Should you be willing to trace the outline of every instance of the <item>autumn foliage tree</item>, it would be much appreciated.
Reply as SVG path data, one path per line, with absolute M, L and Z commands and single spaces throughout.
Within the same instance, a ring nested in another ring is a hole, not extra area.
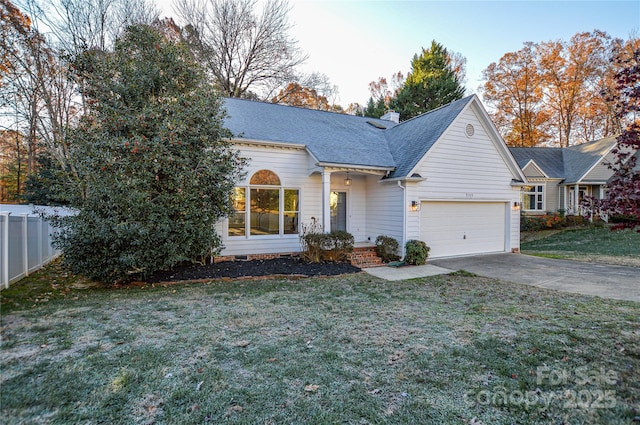
M 22 38 L 26 37 L 30 30 L 32 20 L 9 0 L 0 0 L 0 85 L 10 70 L 15 67 L 14 60 L 16 53 L 16 44 Z
M 558 137 L 558 144 L 562 147 L 567 147 L 578 142 L 574 134 L 579 120 L 589 117 L 589 107 L 598 107 L 597 103 L 604 100 L 600 94 L 601 80 L 605 74 L 604 70 L 608 65 L 611 58 L 611 38 L 606 33 L 598 31 L 575 34 L 568 43 L 557 41 L 544 42 L 538 45 L 540 73 L 545 87 L 544 94 L 546 107 L 552 115 L 551 125 Z M 589 140 L 580 140 L 584 142 Z
M 322 110 L 326 111 L 331 110 L 331 106 L 327 98 L 319 94 L 316 89 L 302 86 L 296 82 L 292 82 L 278 92 L 278 94 L 271 99 L 271 103 L 277 103 L 285 105 L 301 107 L 309 109 Z
M 621 40 L 613 39 L 606 33 L 596 30 L 576 34 L 568 41 L 559 40 L 537 43 L 527 42 L 520 51 L 505 54 L 497 63 L 490 64 L 483 74 L 485 82 L 481 89 L 485 100 L 491 109 L 492 117 L 508 144 L 514 146 L 531 146 L 552 145 L 565 147 L 620 133 L 621 127 L 608 94 L 614 89 L 613 69 L 610 61 L 620 49 L 623 44 Z
M 621 121 L 628 123 L 617 139 L 617 145 L 613 152 L 616 156 L 615 162 L 610 166 L 614 173 L 608 184 L 607 197 L 603 200 L 589 200 L 596 203 L 596 207 L 614 216 L 622 216 L 625 220 L 613 228 L 633 228 L 640 225 L 640 80 L 640 47 L 637 42 L 631 49 L 623 50 L 614 61 L 617 71 L 615 75 L 616 87 L 619 95 L 615 101 L 616 110 Z
M 363 112 L 365 116 L 378 118 L 386 113 L 386 111 L 390 109 L 391 102 L 397 95 L 405 81 L 405 77 L 400 70 L 389 79 L 385 77 L 381 77 L 376 81 L 369 82 L 369 91 L 371 95 Z
M 508 145 L 520 147 L 530 147 L 546 142 L 550 137 L 548 130 L 549 115 L 543 108 L 543 88 L 542 79 L 537 65 L 538 59 L 535 44 L 526 42 L 524 47 L 519 51 L 505 54 L 498 63 L 492 63 L 483 72 L 483 76 L 486 82 L 482 88 L 485 100 L 495 108 L 492 117 L 494 122 L 503 135 Z

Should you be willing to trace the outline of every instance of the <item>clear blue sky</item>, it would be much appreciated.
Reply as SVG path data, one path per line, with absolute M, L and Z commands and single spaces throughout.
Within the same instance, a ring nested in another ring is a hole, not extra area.
M 345 107 L 352 102 L 365 104 L 369 96 L 368 83 L 383 76 L 389 78 L 394 72 L 401 71 L 406 74 L 409 69 L 412 56 L 435 39 L 449 49 L 460 53 L 467 58 L 467 92 L 474 93 L 481 84 L 481 73 L 491 62 L 497 62 L 505 53 L 519 50 L 528 41 L 569 40 L 574 33 L 599 29 L 619 38 L 628 39 L 630 35 L 640 36 L 640 0 L 616 1 L 433 1 L 291 0 L 290 22 L 294 25 L 292 35 L 299 41 L 299 47 L 310 56 L 303 70 L 325 73 L 339 89 L 338 103 Z M 171 15 L 170 0 L 159 0 L 165 15 Z

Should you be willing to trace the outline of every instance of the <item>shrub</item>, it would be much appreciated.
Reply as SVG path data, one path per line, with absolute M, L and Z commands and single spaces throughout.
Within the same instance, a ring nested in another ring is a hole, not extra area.
M 550 212 L 547 212 L 543 215 L 530 216 L 523 213 L 521 215 L 521 231 L 537 231 L 549 229 L 555 229 L 564 228 L 570 225 L 570 216 L 564 216 L 564 210 L 560 210 L 554 213 Z
M 388 236 L 380 235 L 375 239 L 376 251 L 377 255 L 386 263 L 399 260 L 400 256 L 398 254 L 399 244 L 397 240 Z
M 303 259 L 309 262 L 320 262 L 324 260 L 333 261 L 349 261 L 349 254 L 353 251 L 354 243 L 354 236 L 345 231 L 335 231 L 327 234 L 321 231 L 321 227 L 314 218 L 312 223 L 308 225 L 303 224 L 301 227 L 300 240 Z
M 405 245 L 405 256 L 404 261 L 409 264 L 416 265 L 421 265 L 425 264 L 429 254 L 430 249 L 425 242 L 417 240 L 408 240 Z
M 328 252 L 325 252 L 325 258 L 335 261 L 349 261 L 349 253 L 353 252 L 354 242 L 354 236 L 345 231 L 335 231 L 328 234 L 328 241 L 329 247 Z
M 567 218 L 566 226 L 570 227 L 577 226 L 585 226 L 589 224 L 589 222 L 585 217 L 578 215 L 568 215 Z
M 309 262 L 320 262 L 322 259 L 324 250 L 327 246 L 328 242 L 328 235 L 321 231 L 321 227 L 315 218 L 312 218 L 312 222 L 309 224 L 302 224 L 301 227 L 300 237 L 301 251 L 303 259 Z
M 623 223 L 629 223 L 637 221 L 637 218 L 634 216 L 629 214 L 623 215 L 625 214 L 615 214 L 617 215 L 613 215 L 609 218 L 609 222 L 614 224 Z

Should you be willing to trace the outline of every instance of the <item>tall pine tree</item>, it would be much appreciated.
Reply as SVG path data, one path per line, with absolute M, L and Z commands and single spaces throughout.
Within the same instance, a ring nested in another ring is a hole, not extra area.
M 390 108 L 400 113 L 401 120 L 405 120 L 437 108 L 462 98 L 465 94 L 465 89 L 458 77 L 450 54 L 444 46 L 434 40 L 428 49 L 423 49 L 420 55 L 414 55 L 411 64 L 411 71 L 407 77 L 403 86 L 390 104 Z

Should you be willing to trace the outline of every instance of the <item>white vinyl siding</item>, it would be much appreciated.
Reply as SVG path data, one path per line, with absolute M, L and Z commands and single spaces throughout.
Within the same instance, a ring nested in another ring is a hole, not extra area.
M 366 195 L 367 215 L 366 227 L 367 231 L 367 240 L 374 243 L 377 236 L 382 235 L 392 237 L 396 239 L 402 247 L 404 244 L 402 227 L 403 223 L 404 191 L 394 183 L 379 183 L 380 176 L 367 176 L 367 191 Z
M 317 223 L 322 224 L 322 182 L 321 175 L 317 173 L 309 175 L 309 166 L 313 161 L 305 150 L 239 145 L 240 155 L 250 160 L 245 168 L 246 178 L 236 184 L 240 187 L 250 188 L 249 180 L 256 171 L 266 169 L 274 172 L 280 179 L 281 187 L 285 190 L 299 190 L 299 204 L 298 209 L 300 225 L 310 225 L 315 218 Z M 282 233 L 275 235 L 262 235 L 228 236 L 228 223 L 226 219 L 217 224 L 217 230 L 223 237 L 224 248 L 220 255 L 235 255 L 291 253 L 300 251 L 299 235 Z M 367 220 L 367 180 L 364 176 L 351 174 L 352 185 L 344 186 L 345 173 L 331 173 L 331 191 L 342 191 L 347 193 L 347 231 L 353 235 L 356 242 L 365 241 L 368 235 L 366 230 Z

